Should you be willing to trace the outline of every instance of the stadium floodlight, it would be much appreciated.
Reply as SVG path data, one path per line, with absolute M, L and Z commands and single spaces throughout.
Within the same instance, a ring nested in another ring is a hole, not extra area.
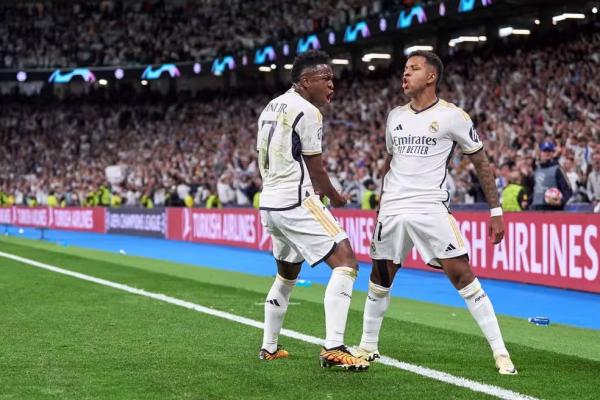
M 540 24 L 540 20 L 539 19 L 535 19 L 534 22 L 537 26 L 538 25 Z
M 553 16 L 552 19 L 553 23 L 555 24 L 564 20 L 569 19 L 585 19 L 585 14 L 579 13 L 564 13 L 562 14 L 557 16 Z
M 259 71 L 264 72 L 271 72 L 271 68 L 266 66 L 260 66 L 258 69 Z
M 114 73 L 115 78 L 119 80 L 123 78 L 124 76 L 124 70 L 121 68 L 117 68 Z
M 515 29 L 512 27 L 506 27 L 504 28 L 500 28 L 499 31 L 499 36 L 502 37 L 506 37 L 512 35 L 528 35 L 531 33 L 530 30 L 526 29 Z
M 375 66 L 371 65 L 369 65 L 368 68 L 369 71 L 373 71 L 375 70 Z
M 449 42 L 449 47 L 453 47 L 457 44 L 459 44 L 465 42 L 484 42 L 488 39 L 487 38 L 486 36 L 460 36 L 457 38 L 451 39 Z
M 431 51 L 433 50 L 433 46 L 425 45 L 413 45 L 415 46 L 411 46 L 404 49 L 404 54 L 407 56 L 413 52 L 418 50 Z
M 332 59 L 332 64 L 339 65 L 347 65 L 349 64 L 349 60 L 347 59 Z
M 291 70 L 293 66 L 292 64 L 285 64 L 284 67 L 284 69 L 289 70 Z
M 592 11 L 593 14 L 596 14 L 598 11 L 597 7 L 593 7 L 591 11 Z
M 270 67 L 272 70 L 276 69 L 277 67 L 277 65 L 275 64 L 271 64 Z
M 200 63 L 194 63 L 193 68 L 193 72 L 196 74 L 200 74 L 202 69 L 202 67 Z
M 378 59 L 391 59 L 391 54 L 385 53 L 368 53 L 364 55 L 363 56 L 361 60 L 364 62 L 370 62 L 371 60 Z
M 99 85 L 104 86 L 106 86 L 108 83 L 109 82 L 105 79 L 101 79 L 98 81 Z
M 18 82 L 23 82 L 27 80 L 27 73 L 24 71 L 20 71 L 16 74 L 16 78 Z
M 146 80 L 141 80 L 141 85 L 146 86 L 148 85 L 148 81 Z

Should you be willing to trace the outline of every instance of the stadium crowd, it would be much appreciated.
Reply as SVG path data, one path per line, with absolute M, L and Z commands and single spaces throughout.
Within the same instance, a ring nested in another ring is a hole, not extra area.
M 184 61 L 205 61 L 214 57 L 252 49 L 267 44 L 294 38 L 304 34 L 329 29 L 340 30 L 347 24 L 360 18 L 397 11 L 400 6 L 413 4 L 411 0 L 337 0 L 333 1 L 303 0 L 284 2 L 277 0 L 228 0 L 226 8 L 219 0 L 152 1 L 112 0 L 91 1 L 87 0 L 69 1 L 54 0 L 0 4 L 0 68 L 51 67 L 145 64 Z
M 71 103 L 43 103 L 30 100 L 3 104 L 0 121 L 0 200 L 5 204 L 125 205 L 252 206 L 261 185 L 256 163 L 256 119 L 270 98 L 265 94 L 217 96 L 208 101 L 190 101 L 179 97 L 172 101 L 160 100 L 99 102 L 84 98 Z M 501 194 L 510 183 L 519 185 L 530 203 L 535 184 L 534 174 L 543 152 L 558 160 L 570 187 L 563 201 L 600 203 L 600 87 L 596 78 L 600 64 L 600 33 L 580 34 L 572 40 L 536 48 L 514 47 L 454 55 L 448 62 L 440 96 L 470 113 L 480 136 L 484 139 L 496 173 L 498 190 Z M 384 124 L 389 109 L 407 102 L 401 88 L 401 69 L 374 76 L 355 75 L 337 81 L 334 102 L 324 111 L 326 124 L 324 138 L 327 169 L 341 189 L 353 195 L 353 203 L 358 206 L 367 187 L 379 188 L 385 151 Z M 468 159 L 457 152 L 449 164 L 448 189 L 454 204 L 483 202 L 483 194 Z

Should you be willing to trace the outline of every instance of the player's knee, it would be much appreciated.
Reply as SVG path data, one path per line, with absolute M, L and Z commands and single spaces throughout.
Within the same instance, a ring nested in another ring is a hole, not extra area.
M 358 262 L 350 244 L 347 239 L 335 245 L 337 246 L 330 260 L 332 267 L 342 266 L 351 268 L 358 271 Z
M 370 281 L 375 284 L 385 288 L 390 288 L 393 282 L 394 277 L 397 271 L 401 266 L 400 264 L 397 265 L 388 260 L 373 260 L 372 264 L 372 268 L 370 276 Z
M 463 271 L 459 274 L 457 274 L 451 277 L 453 285 L 454 285 L 456 289 L 461 289 L 467 286 L 475 280 L 475 276 L 474 275 L 470 269 L 469 270 Z
M 292 263 L 280 260 L 277 260 L 278 274 L 283 278 L 289 280 L 295 280 L 298 276 L 301 269 L 301 263 Z

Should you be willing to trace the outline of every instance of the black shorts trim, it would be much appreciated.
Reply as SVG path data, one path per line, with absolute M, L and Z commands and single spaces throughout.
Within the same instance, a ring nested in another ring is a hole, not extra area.
M 337 246 L 337 243 L 334 243 L 332 247 L 327 253 L 326 255 L 316 262 L 312 264 L 311 263 L 311 267 L 314 267 L 325 260 L 330 256 L 332 255 L 335 250 Z
M 466 257 L 468 262 L 470 262 L 470 260 L 468 252 L 464 252 L 466 253 L 454 257 L 442 258 L 441 259 L 445 260 L 449 259 L 453 259 L 462 257 Z M 427 263 L 428 266 L 434 269 L 440 270 L 444 270 L 443 269 L 441 266 L 437 266 Z M 440 260 L 439 256 L 437 259 L 438 260 Z
M 285 211 L 293 209 L 298 207 L 302 204 L 301 203 L 297 203 L 297 204 L 290 206 L 282 208 L 277 208 L 263 207 L 259 207 L 260 210 L 271 211 Z
M 444 269 L 440 266 L 437 266 L 427 263 L 427 267 L 428 266 L 431 268 L 438 270 L 442 270 Z
M 297 263 L 290 262 L 283 260 L 278 259 L 274 257 L 275 261 L 278 262 L 290 264 L 301 264 L 305 261 L 304 259 L 301 261 Z

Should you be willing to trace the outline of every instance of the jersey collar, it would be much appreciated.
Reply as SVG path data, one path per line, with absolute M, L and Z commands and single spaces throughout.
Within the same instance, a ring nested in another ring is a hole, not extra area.
M 414 109 L 411 104 L 410 106 L 409 104 L 410 109 L 416 114 L 423 112 L 433 107 L 438 104 L 440 99 L 438 98 L 436 98 L 435 102 L 434 102 L 430 105 L 423 109 L 419 110 Z

